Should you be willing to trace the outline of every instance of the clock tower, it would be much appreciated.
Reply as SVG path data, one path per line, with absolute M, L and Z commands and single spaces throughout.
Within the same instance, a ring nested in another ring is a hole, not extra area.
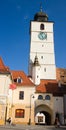
M 30 56 L 29 61 L 29 75 L 34 77 L 34 74 L 31 74 L 35 71 L 33 71 L 35 66 L 36 67 L 38 67 L 33 65 L 35 60 L 36 55 L 37 53 L 37 57 L 40 65 L 40 79 L 51 79 L 49 80 L 53 79 L 52 80 L 56 79 L 56 71 L 55 60 L 54 45 L 54 40 L 53 25 L 54 23 L 49 21 L 48 19 L 48 15 L 41 10 L 39 11 L 41 12 L 36 13 L 34 17 L 34 19 L 35 20 L 31 21 L 30 28 L 30 54 L 29 58 Z

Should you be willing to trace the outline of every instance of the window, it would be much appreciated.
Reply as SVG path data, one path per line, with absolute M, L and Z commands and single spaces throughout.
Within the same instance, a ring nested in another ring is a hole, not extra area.
M 20 91 L 19 94 L 19 99 L 24 99 L 24 91 Z
M 41 56 L 41 59 L 43 59 L 43 56 Z
M 44 98 L 42 97 L 44 96 L 40 95 L 39 94 L 38 99 L 42 100 Z
M 17 83 L 21 83 L 22 81 L 23 80 L 19 77 L 18 76 Z
M 43 43 L 42 46 L 43 47 L 44 47 Z
M 16 109 L 15 112 L 15 117 L 18 118 L 24 118 L 25 110 L 23 109 Z
M 43 116 L 38 116 L 38 123 L 43 122 Z
M 15 77 L 14 82 L 17 82 L 17 78 L 16 79 Z
M 44 30 L 44 24 L 41 24 L 40 26 L 40 30 Z
M 20 77 L 17 78 L 16 79 L 15 77 L 14 82 L 19 83 L 23 82 L 22 81 L 22 78 Z
M 38 78 L 39 78 L 38 74 L 37 77 Z
M 46 72 L 46 68 L 44 68 L 44 72 Z
M 46 100 L 50 100 L 50 96 L 48 95 L 46 95 L 45 98 Z

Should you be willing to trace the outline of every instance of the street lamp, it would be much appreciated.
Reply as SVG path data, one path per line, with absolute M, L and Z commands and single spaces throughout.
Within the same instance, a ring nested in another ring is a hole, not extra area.
M 30 97 L 30 107 L 29 118 L 29 125 L 31 125 L 31 98 L 35 98 L 33 94 L 31 94 Z

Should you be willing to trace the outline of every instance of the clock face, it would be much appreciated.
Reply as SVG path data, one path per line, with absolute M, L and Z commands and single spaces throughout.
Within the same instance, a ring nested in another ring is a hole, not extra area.
M 47 39 L 47 33 L 43 32 L 41 32 L 38 34 L 38 38 L 41 40 Z

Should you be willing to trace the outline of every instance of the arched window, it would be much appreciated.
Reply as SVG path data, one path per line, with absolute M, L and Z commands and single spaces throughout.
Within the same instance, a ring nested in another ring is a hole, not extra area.
M 40 26 L 40 30 L 44 30 L 44 24 L 41 24 Z
M 50 96 L 48 95 L 46 95 L 45 98 L 46 100 L 50 100 Z
M 16 109 L 15 112 L 15 117 L 18 118 L 24 118 L 25 110 L 23 109 Z
M 42 94 L 41 96 L 40 94 L 38 97 L 39 100 L 42 100 L 43 98 Z

